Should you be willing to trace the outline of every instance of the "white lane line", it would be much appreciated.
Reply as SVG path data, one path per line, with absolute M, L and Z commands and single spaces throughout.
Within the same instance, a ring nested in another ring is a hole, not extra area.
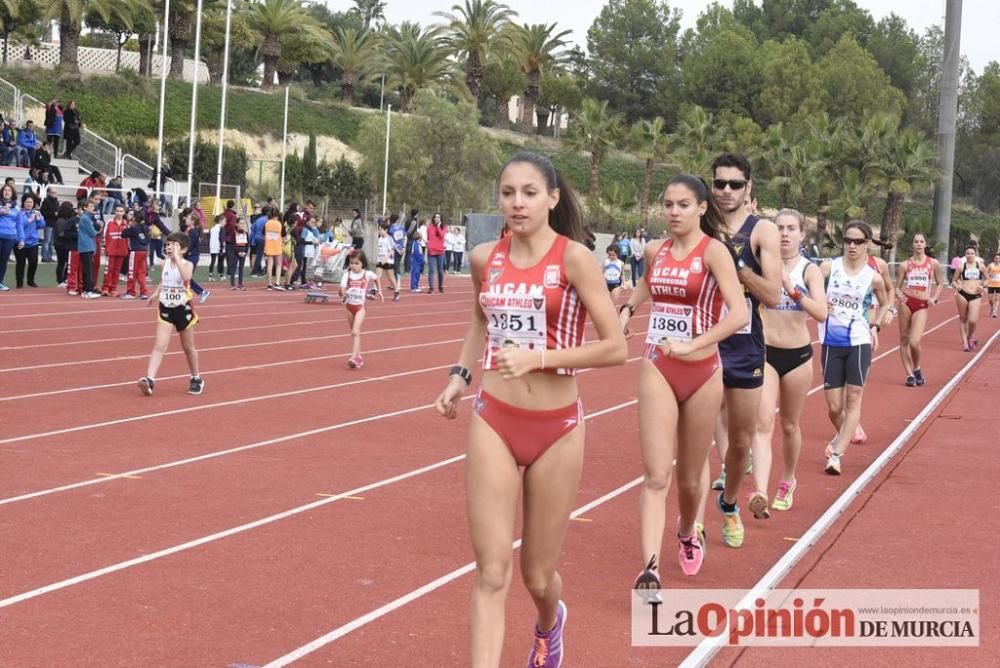
M 830 506 L 794 544 L 747 593 L 733 609 L 752 609 L 754 601 L 776 588 L 781 581 L 791 570 L 820 539 L 886 465 L 898 452 L 914 433 L 938 407 L 954 388 L 982 358 L 1000 335 L 999 331 L 994 333 L 974 357 L 951 378 L 899 435 Z M 718 636 L 704 639 L 680 664 L 680 668 L 693 668 L 705 666 L 722 647 L 728 636 L 726 628 Z
M 150 356 L 148 352 L 143 354 L 89 359 L 0 369 L 0 373 L 6 373 L 89 364 L 113 363 L 122 361 L 146 359 Z M 226 350 L 232 350 L 291 343 L 314 342 L 348 337 L 352 336 L 349 332 L 340 334 L 258 342 L 203 348 L 199 348 L 199 353 Z M 468 325 L 468 320 L 418 325 L 411 325 L 407 327 L 393 328 L 365 331 L 365 335 L 442 327 L 456 325 Z M 166 352 L 165 356 L 184 354 L 182 350 Z
M 263 518 L 148 554 L 121 562 L 0 600 L 0 608 L 6 607 L 135 566 L 191 549 L 322 507 L 351 496 L 355 496 L 439 469 L 464 460 L 465 455 L 459 455 L 398 475 L 371 483 Z M 613 412 L 637 404 L 636 399 L 584 416 L 586 420 Z M 630 485 L 634 486 L 638 481 L 633 481 Z
M 351 352 L 292 359 L 256 365 L 251 365 L 207 371 L 202 371 L 201 375 L 206 376 L 307 363 L 326 360 L 349 357 Z M 23 400 L 56 395 L 135 385 L 135 379 L 127 381 L 25 394 L 0 397 L 0 402 Z M 424 343 L 398 346 L 365 351 L 366 355 L 448 344 L 462 341 L 465 339 L 449 339 L 447 340 L 436 340 Z M 157 382 L 174 379 L 189 378 L 189 373 L 158 377 Z
M 199 338 L 216 334 L 285 328 L 327 324 L 334 325 L 343 323 L 343 318 L 334 317 L 317 320 L 312 320 L 236 327 L 221 329 L 205 329 L 198 332 Z M 468 312 L 468 309 L 448 309 L 426 312 L 419 314 L 398 314 L 366 315 L 365 323 L 376 320 L 408 318 L 408 319 L 420 317 L 420 315 L 438 315 Z M 78 344 L 80 339 L 69 341 L 8 346 L 0 346 L 0 351 L 22 351 L 43 348 L 66 347 Z M 145 337 L 141 337 L 134 336 L 99 339 L 87 339 L 86 344 L 108 343 L 128 341 L 132 342 L 138 340 L 146 343 Z M 142 324 L 153 325 L 156 321 L 150 318 Z

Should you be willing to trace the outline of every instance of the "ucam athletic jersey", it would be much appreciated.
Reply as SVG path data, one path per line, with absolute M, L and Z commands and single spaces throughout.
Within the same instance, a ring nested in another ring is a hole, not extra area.
M 804 273 L 807 266 L 812 263 L 804 257 L 800 257 L 798 262 L 789 274 L 789 279 L 793 289 L 798 291 L 803 294 L 808 294 L 808 289 L 805 283 Z M 771 310 L 782 311 L 803 311 L 802 303 L 792 299 L 782 286 L 781 294 L 778 305 Z
M 341 287 L 345 295 L 345 304 L 353 306 L 364 306 L 369 284 L 375 281 L 377 277 L 373 272 L 365 270 L 357 273 L 351 271 L 345 272 L 341 282 Z
M 712 238 L 705 235 L 685 258 L 678 260 L 671 255 L 672 238 L 663 242 L 657 252 L 645 277 L 652 299 L 652 304 L 646 342 L 651 347 L 658 346 L 663 338 L 669 338 L 687 341 L 710 330 L 721 318 L 723 300 L 714 277 L 705 266 L 704 253 Z
M 509 259 L 511 235 L 497 242 L 483 271 L 479 302 L 487 322 L 487 339 L 483 365 L 484 370 L 497 370 L 496 354 L 504 347 L 516 347 L 530 350 L 571 348 L 582 345 L 587 312 L 575 289 L 569 282 L 565 271 L 564 254 L 570 240 L 559 234 L 546 254 L 535 266 L 522 269 L 514 266 Z M 574 376 L 576 369 L 546 368 L 543 372 Z
M 869 309 L 873 299 L 872 281 L 878 273 L 867 264 L 856 274 L 850 276 L 845 269 L 842 256 L 833 260 L 826 288 L 828 307 L 828 317 L 825 323 L 819 323 L 818 327 L 819 337 L 822 344 L 831 347 L 851 347 L 871 343 L 870 326 L 868 320 Z
M 918 264 L 911 258 L 906 261 L 904 265 L 904 284 L 906 288 L 918 293 L 929 293 L 930 289 L 930 285 L 933 278 L 932 266 L 933 262 L 930 257 L 925 257 L 924 263 Z

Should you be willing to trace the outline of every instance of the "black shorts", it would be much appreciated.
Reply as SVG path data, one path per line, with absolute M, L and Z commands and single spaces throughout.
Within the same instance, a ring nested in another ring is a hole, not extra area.
M 988 287 L 987 290 L 988 290 L 988 294 L 1000 294 L 1000 287 Z
M 824 384 L 824 389 L 836 389 L 842 387 L 846 384 L 863 388 L 872 362 L 872 348 L 869 343 L 850 347 L 829 347 L 825 345 L 822 348 L 822 361 Z
M 172 324 L 175 328 L 177 332 L 182 332 L 198 323 L 199 317 L 195 314 L 190 302 L 183 305 L 174 307 L 168 307 L 160 303 L 158 305 L 159 311 L 158 315 L 161 322 Z
M 382 269 L 388 271 L 393 271 L 394 269 L 394 264 L 390 263 L 380 263 L 376 264 L 376 268 Z
M 974 294 L 968 293 L 963 290 L 958 290 L 958 294 L 962 296 L 966 300 L 967 304 L 980 298 L 982 294 Z
M 781 348 L 770 346 L 766 346 L 766 362 L 775 369 L 778 374 L 779 378 L 783 376 L 811 360 L 813 353 L 811 343 L 802 347 L 791 349 Z
M 723 386 L 728 389 L 756 389 L 762 387 L 764 378 L 764 369 L 765 359 L 764 350 L 758 353 L 721 354 L 723 370 Z
M 620 283 L 607 283 L 607 286 L 609 293 L 613 292 L 614 290 L 622 287 L 622 283 L 618 282 Z

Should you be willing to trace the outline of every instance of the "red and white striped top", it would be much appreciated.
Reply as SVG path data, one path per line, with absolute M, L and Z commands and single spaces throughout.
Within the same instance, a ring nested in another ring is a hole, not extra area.
M 663 242 L 645 276 L 653 302 L 647 341 L 651 345 L 657 345 L 662 338 L 690 339 L 705 333 L 719 322 L 724 302 L 714 277 L 705 266 L 704 253 L 712 238 L 706 235 L 685 258 L 678 260 L 671 256 L 672 238 Z
M 483 272 L 479 302 L 487 321 L 487 339 L 483 365 L 484 370 L 497 370 L 495 355 L 502 347 L 511 346 L 532 350 L 541 349 L 563 349 L 582 345 L 587 312 L 575 289 L 569 282 L 565 271 L 564 254 L 570 239 L 559 235 L 543 258 L 532 267 L 521 269 L 514 266 L 509 259 L 511 236 L 504 238 L 497 243 Z M 576 369 L 546 368 L 543 372 L 574 376 Z

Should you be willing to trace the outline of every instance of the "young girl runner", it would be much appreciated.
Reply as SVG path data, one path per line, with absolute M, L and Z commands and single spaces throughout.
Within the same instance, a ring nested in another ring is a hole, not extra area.
M 452 368 L 448 385 L 434 402 L 439 413 L 452 420 L 456 415 L 461 395 L 472 382 L 471 368 L 481 353 L 482 341 L 486 341 L 481 388 L 474 402 L 465 466 L 468 518 L 476 565 L 470 616 L 471 665 L 479 668 L 500 666 L 504 637 L 505 604 L 512 574 L 512 551 L 519 494 L 523 483 L 524 516 L 521 555 L 521 573 L 538 613 L 528 666 L 557 668 L 564 658 L 563 631 L 568 610 L 562 600 L 562 581 L 556 569 L 583 464 L 584 420 L 575 374 L 577 369 L 623 364 L 627 351 L 599 267 L 584 244 L 583 214 L 578 198 L 546 157 L 525 151 L 512 157 L 499 174 L 499 203 L 511 234 L 500 241 L 478 245 L 471 255 L 471 273 L 476 302 L 457 367 Z M 597 331 L 597 338 L 583 346 L 583 334 L 588 310 Z
M 394 261 L 395 249 L 393 240 L 388 233 L 388 224 L 384 222 L 379 225 L 378 232 L 376 270 L 376 274 L 380 282 L 383 274 L 387 275 L 394 294 L 393 301 L 396 302 L 400 299 L 398 284 L 396 280 L 394 269 Z
M 158 300 L 158 322 L 154 345 L 147 368 L 147 375 L 137 381 L 141 391 L 149 397 L 154 391 L 156 374 L 169 345 L 172 329 L 178 332 L 191 374 L 188 393 L 195 395 L 201 394 L 205 384 L 199 373 L 198 352 L 195 347 L 193 328 L 199 320 L 192 307 L 193 292 L 190 285 L 194 267 L 190 261 L 184 259 L 184 254 L 190 242 L 189 236 L 181 231 L 169 235 L 166 240 L 166 256 L 162 270 L 160 283 L 147 300 L 148 305 Z
M 783 471 L 771 508 L 783 511 L 791 509 L 796 483 L 795 472 L 801 449 L 802 438 L 799 420 L 813 378 L 811 337 L 807 324 L 807 316 L 821 323 L 827 319 L 827 307 L 822 274 L 819 268 L 799 253 L 804 239 L 804 216 L 794 209 L 782 209 L 773 219 L 779 233 L 782 264 L 782 293 L 777 307 L 767 307 L 763 312 L 766 353 L 763 391 L 756 432 L 752 449 L 755 465 L 752 473 L 756 489 L 749 498 L 748 507 L 756 518 L 768 518 L 768 494 L 772 455 L 771 447 L 776 408 L 780 407 L 780 420 L 782 431 Z
M 844 256 L 823 262 L 821 268 L 826 284 L 828 318 L 819 324 L 819 337 L 822 344 L 822 363 L 824 378 L 824 391 L 830 419 L 838 433 L 824 451 L 827 457 L 826 472 L 835 475 L 841 474 L 841 457 L 845 454 L 860 419 L 864 387 L 874 352 L 878 347 L 878 333 L 889 306 L 887 288 L 880 273 L 867 263 L 867 249 L 872 237 L 871 229 L 865 222 L 856 220 L 846 224 L 843 232 Z M 879 307 L 873 319 L 869 322 L 869 309 L 873 296 L 878 299 Z
M 622 287 L 624 264 L 618 255 L 619 249 L 617 245 L 611 243 L 606 250 L 607 256 L 603 266 L 603 270 L 605 281 L 613 302 L 618 303 L 618 299 L 622 292 Z
M 679 521 L 677 531 L 680 546 L 678 557 L 683 573 L 695 576 L 703 562 L 704 536 L 699 536 L 695 526 L 702 490 L 702 474 L 711 446 L 715 419 L 723 399 L 722 368 L 717 344 L 744 327 L 750 318 L 732 256 L 724 243 L 727 225 L 706 183 L 696 176 L 678 174 L 669 183 L 662 198 L 671 239 L 647 244 L 644 251 L 648 272 L 620 311 L 619 324 L 624 331 L 636 308 L 652 297 L 653 303 L 646 339 L 645 359 L 639 371 L 639 439 L 645 480 L 640 495 L 640 540 L 644 567 L 633 587 L 638 590 L 658 590 L 660 586 L 658 567 L 666 518 L 666 500 L 675 459 L 678 472 Z M 729 313 L 721 315 L 724 302 Z
M 363 250 L 353 250 L 349 257 L 349 271 L 345 272 L 342 279 L 339 291 L 342 301 L 346 305 L 348 313 L 348 322 L 352 335 L 352 356 L 348 360 L 348 367 L 353 368 L 361 368 L 364 363 L 361 353 L 361 332 L 365 314 L 365 304 L 366 296 L 370 287 L 374 285 L 376 298 L 380 301 L 384 301 L 378 277 L 372 272 L 368 270 L 368 261 Z
M 994 256 L 993 262 L 988 266 L 988 275 L 987 288 L 988 292 L 992 318 L 998 318 L 998 308 L 1000 308 L 1000 252 Z
M 963 342 L 963 351 L 970 352 L 978 345 L 978 341 L 975 337 L 975 332 L 979 317 L 981 305 L 981 297 L 984 291 L 983 286 L 988 271 L 982 260 L 978 257 L 976 247 L 971 245 L 966 248 L 965 256 L 956 270 L 953 281 L 953 286 L 956 290 L 955 298 L 960 322 L 960 331 Z
M 925 329 L 929 307 L 937 305 L 943 287 L 944 279 L 943 269 L 937 260 L 926 255 L 927 240 L 923 234 L 918 233 L 913 237 L 912 246 L 913 255 L 903 265 L 897 285 L 899 308 L 900 353 L 904 369 L 907 375 L 905 384 L 909 387 L 924 385 L 925 381 L 920 365 L 922 335 Z M 931 282 L 935 284 L 933 296 L 931 294 Z

